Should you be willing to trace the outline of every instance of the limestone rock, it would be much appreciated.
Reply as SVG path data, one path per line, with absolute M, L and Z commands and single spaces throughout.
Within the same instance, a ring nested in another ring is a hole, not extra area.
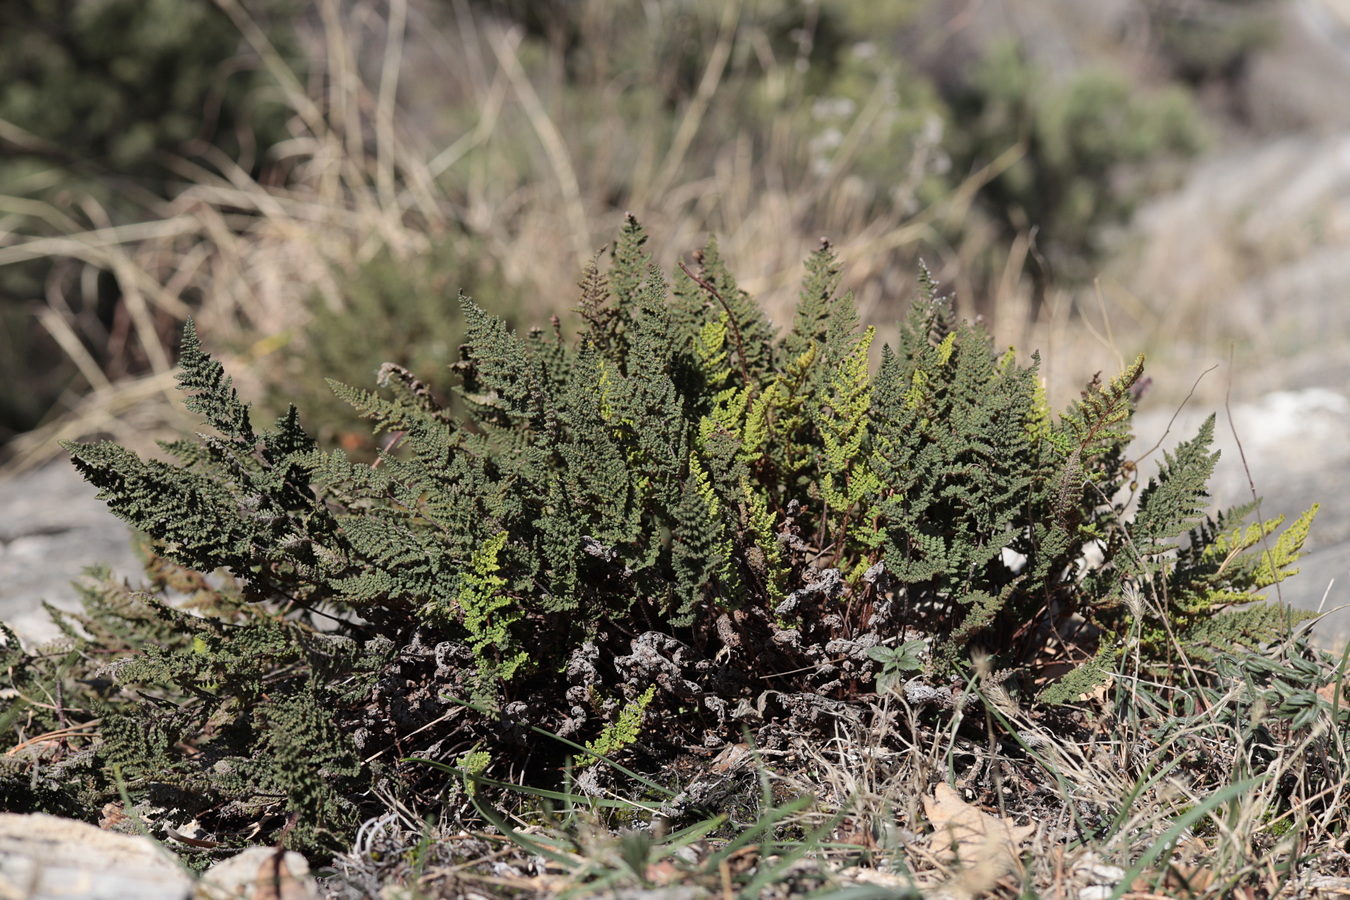
M 106 564 L 123 577 L 139 575 L 141 568 L 132 549 L 130 528 L 114 517 L 97 497 L 97 489 L 86 483 L 65 458 L 38 469 L 0 480 L 0 618 L 10 625 L 29 647 L 60 635 L 41 606 L 43 600 L 69 611 L 80 609 L 77 590 L 71 585 L 87 566 Z
M 186 900 L 191 895 L 193 879 L 170 853 L 146 837 L 111 833 L 88 824 L 40 813 L 32 814 L 0 813 L 0 897 L 30 900 Z
M 267 847 L 253 847 L 216 864 L 204 874 L 194 895 L 194 900 L 319 900 L 320 896 L 315 880 L 304 857 L 294 852 L 279 852 Z

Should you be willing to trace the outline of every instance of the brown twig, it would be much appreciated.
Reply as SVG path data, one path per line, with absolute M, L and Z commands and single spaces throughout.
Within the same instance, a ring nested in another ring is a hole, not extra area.
M 749 374 L 744 345 L 739 326 L 727 303 L 718 290 L 706 280 L 694 274 L 688 267 L 683 260 L 679 260 L 679 268 L 698 285 L 713 296 L 719 303 L 727 314 L 737 346 L 737 354 L 745 385 L 749 389 L 752 382 Z
M 100 725 L 102 719 L 92 719 L 87 722 L 38 735 L 14 746 L 7 751 L 5 756 L 12 756 L 32 745 L 51 742 L 75 736 L 82 732 Z

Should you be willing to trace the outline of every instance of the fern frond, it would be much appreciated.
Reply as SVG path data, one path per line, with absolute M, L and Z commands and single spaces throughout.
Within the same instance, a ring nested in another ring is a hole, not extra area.
M 1037 700 L 1048 705 L 1060 705 L 1075 702 L 1112 678 L 1121 650 L 1104 643 L 1091 659 L 1073 669 L 1038 693 Z
M 873 470 L 867 466 L 864 443 L 868 435 L 868 415 L 871 399 L 871 382 L 868 372 L 868 353 L 875 331 L 869 327 L 835 368 L 819 425 L 825 455 L 821 491 L 829 508 L 843 513 L 881 486 Z
M 540 373 L 528 354 L 525 342 L 513 332 L 508 332 L 505 321 L 489 314 L 467 297 L 460 295 L 460 302 L 466 324 L 468 357 L 454 367 L 463 381 L 460 392 L 481 421 L 504 425 L 512 420 L 537 418 L 542 415 Z
M 784 337 L 783 346 L 788 358 L 797 358 L 812 345 L 825 345 L 835 311 L 836 295 L 841 279 L 838 258 L 829 241 L 822 238 L 820 245 L 806 261 L 806 270 L 791 331 Z
M 1163 550 L 1166 542 L 1185 533 L 1204 512 L 1208 495 L 1206 487 L 1219 457 L 1219 451 L 1210 452 L 1215 418 L 1211 414 L 1201 426 L 1195 438 L 1180 444 L 1171 452 L 1166 452 L 1157 476 L 1151 480 L 1140 496 L 1138 511 L 1129 529 L 1137 554 L 1146 558 Z
M 1194 656 L 1205 659 L 1208 654 L 1196 651 L 1196 647 L 1222 651 L 1241 646 L 1254 649 L 1271 642 L 1284 639 L 1296 625 L 1318 616 L 1316 612 L 1291 608 L 1279 603 L 1254 603 L 1240 608 L 1220 610 L 1195 620 L 1178 637 Z
M 209 571 L 226 566 L 238 572 L 248 570 L 254 536 L 261 522 L 242 520 L 235 497 L 227 488 L 208 477 L 156 461 L 143 462 L 132 452 L 109 442 L 90 444 L 62 444 L 85 479 L 100 489 L 99 496 L 115 515 L 162 543 L 164 555 L 184 565 Z
M 499 556 L 509 535 L 503 530 L 487 540 L 475 552 L 466 570 L 461 573 L 455 607 L 469 636 L 469 643 L 482 673 L 505 682 L 510 681 L 530 660 L 530 652 L 520 647 L 511 630 L 524 617 L 517 602 L 502 592 L 508 581 L 501 574 Z
M 180 372 L 177 378 L 180 389 L 185 393 L 185 405 L 189 410 L 202 416 L 228 439 L 250 445 L 256 440 L 250 421 L 248 405 L 239 400 L 231 378 L 225 374 L 222 365 L 203 351 L 194 321 L 189 317 L 184 326 L 179 360 Z

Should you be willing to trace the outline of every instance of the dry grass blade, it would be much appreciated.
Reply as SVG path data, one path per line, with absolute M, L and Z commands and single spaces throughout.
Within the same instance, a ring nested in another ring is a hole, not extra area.
M 705 116 L 722 80 L 730 55 L 742 8 L 742 0 L 731 0 L 723 5 L 719 31 L 694 95 L 680 120 L 677 130 L 649 194 L 639 190 L 634 198 L 636 205 L 645 206 L 649 197 L 654 200 L 666 196 L 684 163 L 686 155 L 701 127 Z
M 152 439 L 156 436 L 179 435 L 192 428 L 198 420 L 181 407 L 176 389 L 176 378 L 172 372 L 126 380 L 108 385 L 79 399 L 69 412 L 42 426 L 17 437 L 8 447 L 8 457 L 0 468 L 0 478 L 24 472 L 50 460 L 62 441 L 84 440 L 94 434 L 147 453 L 154 449 Z
M 151 240 L 164 239 L 192 233 L 197 227 L 191 216 L 181 215 L 166 219 L 123 225 L 53 237 L 41 237 L 25 240 L 0 250 L 0 266 L 40 259 L 68 257 L 82 259 L 92 257 L 95 252 L 108 247 Z M 16 198 L 7 198 L 11 204 Z
M 523 105 L 536 134 L 545 151 L 554 178 L 561 193 L 570 229 L 577 267 L 581 268 L 594 252 L 590 236 L 590 225 L 582 198 L 580 185 L 563 137 L 545 108 L 520 62 L 516 51 L 522 35 L 517 29 L 503 33 L 495 29 L 490 32 L 490 43 L 498 61 Z

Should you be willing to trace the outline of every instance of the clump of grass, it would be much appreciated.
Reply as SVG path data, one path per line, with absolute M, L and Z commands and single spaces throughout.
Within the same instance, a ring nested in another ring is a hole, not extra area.
M 280 348 L 301 352 L 310 346 L 307 334 L 348 313 L 348 281 L 379 257 L 404 266 L 431 257 L 462 231 L 422 159 L 405 144 L 392 122 L 398 66 L 386 70 L 378 88 L 370 87 L 357 68 L 350 42 L 359 39 L 329 8 L 317 35 L 326 49 L 314 58 L 313 92 L 300 83 L 264 33 L 237 3 L 223 2 L 290 111 L 288 139 L 275 145 L 261 174 L 255 176 L 217 148 L 202 145 L 196 158 L 170 157 L 165 164 L 184 186 L 171 198 L 153 202 L 149 221 L 115 224 L 101 205 L 86 198 L 75 216 L 52 203 L 32 202 L 28 218 L 44 225 L 0 250 L 0 266 L 42 257 L 57 261 L 49 291 L 54 302 L 40 309 L 41 324 L 75 364 L 89 390 L 65 402 L 71 411 L 11 443 L 9 465 L 21 467 L 51 455 L 56 440 L 98 432 L 143 446 L 147 437 L 181 432 L 188 422 L 172 391 L 172 350 L 189 313 L 209 328 L 256 389 L 275 377 L 270 366 Z M 91 320 L 102 278 L 113 277 L 119 298 L 112 335 Z M 99 360 L 120 347 L 144 360 L 144 375 L 129 367 L 122 378 L 111 378 Z M 402 36 L 391 29 L 388 52 L 396 58 Z

